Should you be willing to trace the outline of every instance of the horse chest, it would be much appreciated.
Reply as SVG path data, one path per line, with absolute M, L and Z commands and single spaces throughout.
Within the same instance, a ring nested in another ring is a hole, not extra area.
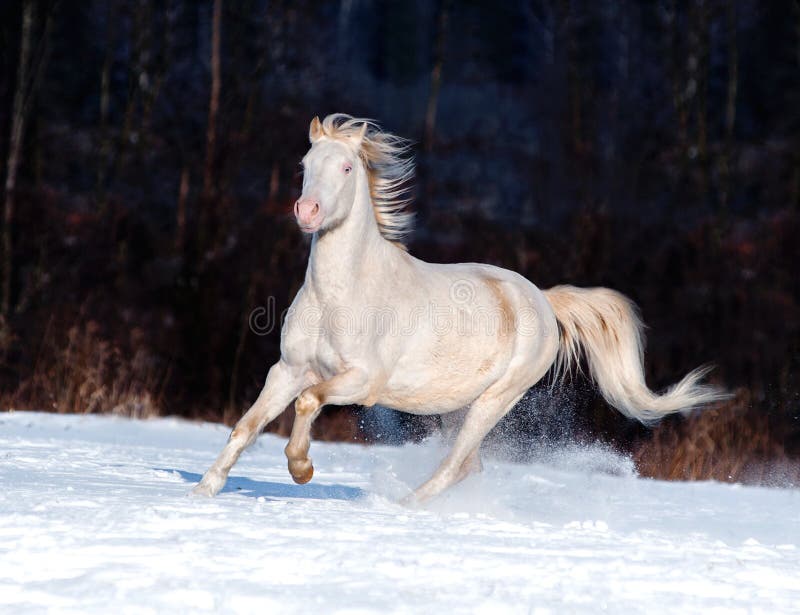
M 329 332 L 328 327 L 316 321 L 315 314 L 323 313 L 313 307 L 305 306 L 286 321 L 282 334 L 281 352 L 284 360 L 289 364 L 309 370 L 314 374 L 317 380 L 325 380 L 344 371 L 348 365 L 349 347 L 352 343 L 347 336 Z
M 324 380 L 344 371 L 346 367 L 346 363 L 342 354 L 330 341 L 324 337 L 318 338 L 313 352 L 308 358 L 308 363 L 313 372 L 317 374 L 320 379 Z

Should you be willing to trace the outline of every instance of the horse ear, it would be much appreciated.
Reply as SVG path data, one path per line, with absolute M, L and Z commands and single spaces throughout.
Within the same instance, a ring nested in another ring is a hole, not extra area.
M 369 125 L 365 122 L 363 122 L 359 131 L 355 137 L 354 136 L 354 141 L 357 148 L 360 147 L 363 140 L 366 134 Z
M 312 144 L 319 140 L 323 135 L 323 128 L 318 116 L 315 116 L 311 122 L 309 130 L 309 139 Z

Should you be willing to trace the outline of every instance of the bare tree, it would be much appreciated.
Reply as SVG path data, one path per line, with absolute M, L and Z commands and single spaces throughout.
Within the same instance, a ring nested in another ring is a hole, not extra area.
M 23 4 L 19 62 L 17 72 L 17 80 L 13 103 L 7 162 L 7 173 L 5 182 L 4 221 L 2 240 L 3 262 L 3 280 L 0 310 L 6 327 L 11 307 L 11 280 L 13 276 L 13 241 L 12 228 L 15 212 L 17 179 L 22 153 L 26 123 L 31 101 L 38 85 L 47 56 L 47 44 L 52 18 L 52 9 L 47 17 L 38 52 L 32 56 L 32 43 L 35 20 L 35 0 L 25 0 Z

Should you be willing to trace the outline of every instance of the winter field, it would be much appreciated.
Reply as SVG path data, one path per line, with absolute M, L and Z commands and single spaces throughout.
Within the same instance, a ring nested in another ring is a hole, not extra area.
M 667 483 L 636 478 L 631 461 L 599 448 L 552 451 L 530 466 L 485 459 L 485 470 L 420 510 L 405 509 L 394 502 L 429 474 L 446 451 L 437 440 L 397 448 L 318 443 L 311 445 L 317 474 L 308 486 L 293 485 L 285 467 L 284 440 L 266 434 L 242 457 L 224 491 L 214 500 L 186 496 L 228 437 L 227 427 L 168 419 L 134 421 L 120 418 L 15 412 L 0 415 L 0 612 L 73 612 L 450 613 L 800 612 L 800 495 L 797 491 L 710 483 Z

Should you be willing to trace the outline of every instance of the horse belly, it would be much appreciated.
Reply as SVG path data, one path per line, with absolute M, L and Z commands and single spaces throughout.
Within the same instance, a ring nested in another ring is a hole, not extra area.
M 437 379 L 412 386 L 400 386 L 386 389 L 378 398 L 379 405 L 414 414 L 429 415 L 453 411 L 470 405 L 478 395 L 474 390 L 460 390 L 454 391 L 451 387 L 443 386 Z
M 510 349 L 497 349 L 493 352 L 479 353 L 463 347 L 454 340 L 447 353 L 433 351 L 425 358 L 416 362 L 409 359 L 396 366 L 378 400 L 381 405 L 416 414 L 437 414 L 462 408 L 469 405 L 490 385 L 500 377 L 506 368 Z

